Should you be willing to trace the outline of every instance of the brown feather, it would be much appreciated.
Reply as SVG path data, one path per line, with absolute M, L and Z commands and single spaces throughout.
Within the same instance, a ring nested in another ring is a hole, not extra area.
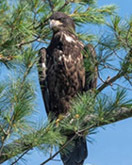
M 47 65 L 47 73 L 46 71 L 47 77 L 47 82 L 49 91 L 50 107 L 50 111 L 55 113 L 56 116 L 60 114 L 61 113 L 65 113 L 69 110 L 70 106 L 71 99 L 79 92 L 82 92 L 85 84 L 85 70 L 83 64 L 83 57 L 81 53 L 82 49 L 82 44 L 78 41 L 77 37 L 69 32 L 63 31 L 59 31 L 53 35 L 51 42 L 48 48 L 47 49 L 47 53 L 49 57 Z

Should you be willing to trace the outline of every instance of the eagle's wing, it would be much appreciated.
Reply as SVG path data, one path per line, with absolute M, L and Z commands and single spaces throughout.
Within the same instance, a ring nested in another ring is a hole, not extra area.
M 84 47 L 84 61 L 87 61 L 85 62 L 89 64 L 85 64 L 89 66 L 86 66 L 85 81 L 85 86 L 84 90 L 85 92 L 91 89 L 91 90 L 95 88 L 96 88 L 97 84 L 98 70 L 97 65 L 97 61 L 95 49 L 93 46 L 94 45 L 88 44 Z
M 49 109 L 49 93 L 47 85 L 46 74 L 46 70 L 48 61 L 46 48 L 41 48 L 39 51 L 39 57 L 40 55 L 39 62 L 39 80 L 41 88 L 43 98 L 47 114 L 48 114 L 50 110 Z

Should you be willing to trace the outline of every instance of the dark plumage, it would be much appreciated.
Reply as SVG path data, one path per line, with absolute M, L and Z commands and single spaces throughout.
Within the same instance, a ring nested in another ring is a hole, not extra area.
M 78 39 L 76 35 L 74 34 L 75 28 L 74 22 L 70 17 L 65 14 L 60 12 L 55 12 L 50 18 L 50 26 L 53 31 L 53 36 L 50 44 L 47 49 L 43 48 L 40 51 L 41 58 L 40 59 L 40 64 L 43 69 L 39 72 L 40 78 L 40 82 L 43 96 L 47 113 L 52 112 L 57 118 L 59 114 L 65 114 L 69 111 L 70 107 L 70 103 L 72 99 L 76 96 L 78 92 L 83 92 L 85 88 L 85 71 L 83 62 L 83 58 L 82 51 L 84 46 Z M 73 146 L 67 154 L 61 154 L 62 162 L 63 160 L 64 165 L 82 165 L 84 161 L 87 156 L 87 150 L 86 141 L 84 137 L 79 137 L 73 141 Z M 46 70 L 46 75 L 45 73 Z
M 47 67 L 46 75 L 46 79 L 47 87 L 49 95 L 49 100 L 48 104 L 49 110 L 46 110 L 52 112 L 57 116 L 61 113 L 62 113 L 66 114 L 70 107 L 70 102 L 73 97 L 79 92 L 83 91 L 83 90 L 85 83 L 85 72 L 83 64 L 83 57 L 81 53 L 82 49 L 83 49 L 83 45 L 74 34 L 67 29 L 71 29 L 70 30 L 74 28 L 74 23 L 70 17 L 62 13 L 58 12 L 51 16 L 51 21 L 50 25 L 53 30 L 53 36 L 51 42 L 49 46 L 46 50 L 46 61 L 44 61 L 44 63 L 46 62 L 46 69 Z M 41 50 L 42 55 L 44 51 L 43 49 L 42 49 Z M 69 26 L 66 24 L 69 23 Z M 45 56 L 44 54 L 42 57 Z
M 75 25 L 73 21 L 70 17 L 65 14 L 61 12 L 55 12 L 50 18 L 50 20 L 53 20 L 60 21 L 62 24 L 56 27 L 58 28 L 56 29 L 60 30 L 73 31 L 71 32 L 75 31 Z M 53 31 L 56 31 L 55 27 L 54 29 L 53 27 Z

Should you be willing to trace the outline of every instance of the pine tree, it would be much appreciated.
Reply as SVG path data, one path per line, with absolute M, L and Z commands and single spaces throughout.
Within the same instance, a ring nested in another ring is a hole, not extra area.
M 132 52 L 131 48 L 132 36 L 132 18 L 123 20 L 116 12 L 116 7 L 113 5 L 98 7 L 95 0 L 21 0 L 14 1 L 10 0 L 0 1 L 0 65 L 1 73 L 0 92 L 0 164 L 10 159 L 12 160 L 12 165 L 18 162 L 27 153 L 34 148 L 37 148 L 41 151 L 49 152 L 54 147 L 62 146 L 59 150 L 42 163 L 43 164 L 51 160 L 73 140 L 78 135 L 84 136 L 92 134 L 98 126 L 99 127 L 128 118 L 132 116 L 132 100 L 127 97 L 127 95 L 131 89 L 132 81 L 131 73 L 132 71 Z M 58 123 L 58 120 L 51 121 L 49 116 L 49 121 L 38 121 L 38 125 L 36 128 L 36 121 L 34 121 L 33 115 L 37 115 L 36 111 L 38 107 L 36 100 L 38 97 L 37 71 L 39 58 L 38 51 L 40 47 L 48 45 L 51 39 L 51 31 L 48 24 L 49 18 L 52 15 L 53 11 L 59 11 L 64 12 L 73 18 L 76 24 L 78 38 L 85 44 L 91 43 L 96 50 L 97 58 L 95 63 L 90 63 L 89 56 L 85 56 L 85 67 L 87 71 L 93 72 L 95 67 L 98 67 L 98 86 L 93 92 L 88 91 L 82 95 L 81 94 L 72 101 L 72 106 L 69 116 L 63 118 Z M 66 143 L 66 138 L 62 132 L 73 132 L 74 136 Z M 103 29 L 102 33 L 93 33 L 89 31 L 90 27 L 97 29 L 97 26 Z M 101 74 L 108 70 L 109 75 L 106 75 L 106 80 Z M 112 97 L 107 89 L 114 90 L 114 94 Z M 126 86 L 122 85 L 121 81 L 125 81 Z

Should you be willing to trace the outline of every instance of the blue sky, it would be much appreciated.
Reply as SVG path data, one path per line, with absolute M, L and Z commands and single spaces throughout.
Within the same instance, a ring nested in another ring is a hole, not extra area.
M 89 155 L 85 162 L 85 165 L 132 165 L 132 126 L 131 128 L 132 122 L 132 118 L 131 118 L 103 127 L 105 129 L 99 128 L 97 134 L 90 136 L 93 140 L 93 144 L 88 143 Z M 121 16 L 126 17 L 130 16 L 131 13 L 132 15 L 132 0 L 120 1 L 122 0 L 99 0 L 98 4 L 101 5 L 112 4 L 116 4 L 119 8 L 118 7 L 118 12 Z M 36 152 L 32 151 L 29 155 L 25 156 L 26 162 L 27 165 L 38 165 L 42 162 L 47 158 L 41 153 L 36 150 Z M 59 161 L 51 161 L 46 165 L 61 165 L 63 164 Z M 58 155 L 56 159 L 60 159 Z M 41 115 L 41 113 L 40 112 L 40 117 Z M 43 107 L 41 110 L 42 111 Z

